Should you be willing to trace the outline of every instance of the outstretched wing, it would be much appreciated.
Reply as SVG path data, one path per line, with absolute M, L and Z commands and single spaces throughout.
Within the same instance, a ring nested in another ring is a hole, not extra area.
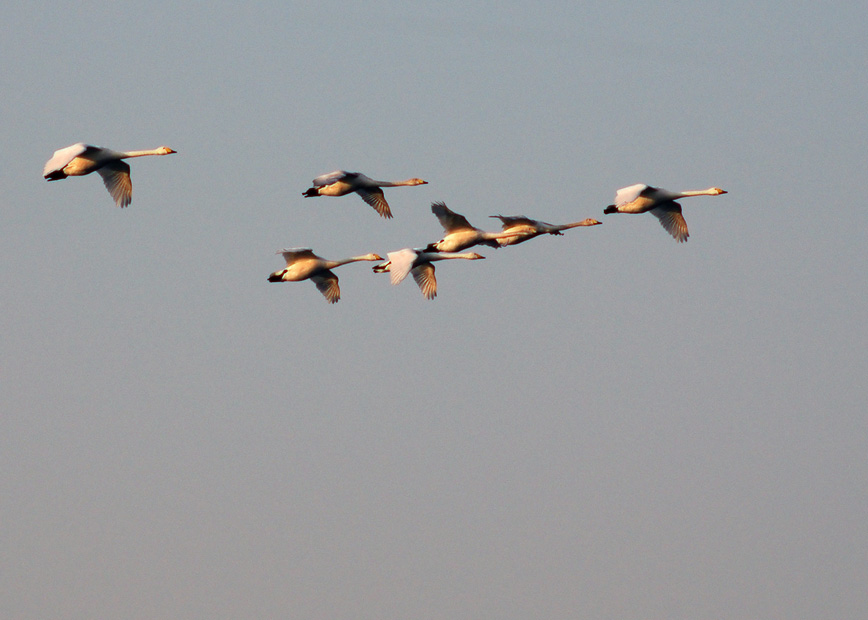
M 92 147 L 83 143 L 77 143 L 55 151 L 52 157 L 46 162 L 43 172 L 44 177 L 48 177 L 55 173 L 60 171 L 75 158 L 87 152 Z
M 378 187 L 367 187 L 356 190 L 359 195 L 365 202 L 376 210 L 379 215 L 387 219 L 393 217 L 388 204 L 384 196 L 383 190 Z
M 647 190 L 651 190 L 655 189 L 645 184 L 637 184 L 626 187 L 617 190 L 614 201 L 615 206 L 622 206 L 631 203 L 637 199 Z
M 342 170 L 337 170 L 335 171 L 321 175 L 315 178 L 312 183 L 314 187 L 321 187 L 329 185 L 339 181 L 347 179 L 351 176 L 354 178 L 358 174 L 354 173 L 350 173 Z
M 387 256 L 390 262 L 390 279 L 392 284 L 396 285 L 405 279 L 412 267 L 414 262 L 418 255 L 415 251 L 409 248 L 388 253 Z
M 511 227 L 519 225 L 536 226 L 537 222 L 525 216 L 509 216 L 496 215 L 488 217 L 501 219 L 503 231 Z
M 333 304 L 338 302 L 340 298 L 340 291 L 338 278 L 331 270 L 324 269 L 319 271 L 310 278 L 315 284 L 317 288 L 324 296 L 329 303 Z
M 412 273 L 415 281 L 419 287 L 424 297 L 428 299 L 435 299 L 437 292 L 437 284 L 435 276 L 435 269 L 433 264 L 427 262 L 412 268 Z
M 676 202 L 671 201 L 660 204 L 649 211 L 658 218 L 662 226 L 679 242 L 685 242 L 689 235 L 687 225 L 682 213 L 681 205 Z
M 436 216 L 444 230 L 448 233 L 460 230 L 470 229 L 475 230 L 465 217 L 452 211 L 442 202 L 434 202 L 431 206 L 432 213 Z
M 288 265 L 289 265 L 301 259 L 318 259 L 319 257 L 314 254 L 310 248 L 303 248 L 299 247 L 297 248 L 288 248 L 275 252 L 282 255 Z
M 131 198 L 132 188 L 129 165 L 121 160 L 111 160 L 102 167 L 97 170 L 102 178 L 107 190 L 115 201 L 116 205 L 120 207 L 127 207 L 131 202 Z

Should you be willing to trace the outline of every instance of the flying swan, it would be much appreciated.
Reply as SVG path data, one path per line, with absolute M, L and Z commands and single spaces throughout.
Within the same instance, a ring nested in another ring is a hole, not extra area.
M 615 197 L 615 203 L 605 208 L 604 214 L 619 213 L 626 213 L 635 214 L 649 212 L 659 219 L 662 226 L 679 242 L 685 242 L 689 236 L 687 225 L 682 214 L 681 205 L 674 201 L 682 198 L 696 196 L 714 196 L 728 193 L 724 190 L 716 187 L 712 187 L 704 190 L 694 190 L 679 192 L 674 192 L 641 184 L 637 184 L 617 190 Z
M 437 294 L 437 284 L 433 262 L 451 259 L 462 259 L 475 260 L 484 259 L 485 257 L 473 252 L 431 252 L 424 249 L 416 249 L 406 248 L 386 254 L 389 260 L 372 268 L 375 273 L 389 272 L 392 285 L 396 285 L 403 281 L 406 277 L 411 272 L 424 297 L 430 300 L 435 298 Z
M 268 281 L 273 282 L 312 280 L 329 303 L 333 304 L 338 302 L 340 298 L 340 293 L 338 277 L 330 270 L 345 264 L 361 261 L 373 261 L 384 260 L 381 256 L 372 253 L 335 261 L 324 259 L 314 254 L 310 248 L 286 248 L 275 253 L 282 254 L 286 262 L 286 267 L 273 273 L 269 276 Z
M 99 173 L 108 191 L 118 207 L 127 207 L 131 202 L 132 189 L 129 165 L 122 159 L 154 155 L 166 155 L 176 153 L 173 149 L 165 146 L 150 150 L 130 151 L 116 151 L 82 143 L 79 143 L 57 150 L 44 166 L 43 177 L 49 181 L 60 180 L 70 176 L 83 176 L 95 171 Z
M 393 182 L 374 180 L 361 173 L 338 170 L 319 176 L 313 180 L 313 186 L 303 193 L 305 197 L 328 196 L 342 196 L 354 192 L 358 194 L 366 203 L 372 207 L 384 218 L 393 218 L 392 213 L 382 191 L 382 187 L 413 186 L 427 184 L 427 181 L 417 178 L 411 178 L 406 180 Z
M 516 232 L 487 232 L 472 226 L 465 217 L 452 211 L 442 202 L 434 202 L 431 206 L 432 213 L 437 217 L 446 234 L 439 242 L 428 244 L 426 251 L 457 252 L 476 245 L 485 245 L 495 248 L 501 247 L 499 241 L 506 238 L 514 238 L 520 234 Z
M 509 216 L 495 215 L 489 217 L 501 219 L 502 225 L 502 231 L 515 233 L 519 235 L 498 240 L 499 246 L 515 245 L 519 244 L 543 234 L 562 235 L 562 231 L 577 227 L 584 227 L 600 225 L 600 222 L 592 218 L 588 218 L 582 221 L 559 225 L 555 225 L 521 216 Z

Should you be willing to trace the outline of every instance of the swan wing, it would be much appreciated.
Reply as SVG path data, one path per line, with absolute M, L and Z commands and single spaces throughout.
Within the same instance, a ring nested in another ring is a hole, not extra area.
M 95 147 L 82 143 L 77 143 L 55 151 L 52 157 L 46 162 L 43 172 L 43 176 L 46 177 L 52 173 L 60 171 L 76 157 L 83 155 L 90 149 L 99 149 Z
M 403 281 L 410 272 L 418 255 L 414 250 L 407 248 L 397 251 L 388 253 L 387 256 L 390 262 L 390 279 L 392 284 L 396 285 Z
M 313 253 L 312 249 L 298 247 L 300 248 L 287 248 L 276 252 L 282 255 L 288 265 L 292 264 L 292 263 L 302 259 L 316 259 L 320 258 Z
M 378 187 L 374 186 L 357 189 L 356 191 L 365 202 L 376 210 L 378 214 L 387 219 L 393 217 L 389 206 L 384 196 L 383 190 Z
M 432 213 L 435 215 L 443 228 L 448 233 L 458 230 L 470 229 L 475 230 L 465 217 L 452 211 L 442 202 L 436 202 L 431 205 Z
M 533 226 L 537 226 L 537 222 L 525 216 L 508 216 L 497 215 L 489 217 L 501 219 L 503 225 L 502 227 L 504 231 L 513 226 L 522 225 Z
M 435 276 L 435 269 L 433 264 L 426 262 L 413 268 L 412 273 L 415 281 L 419 287 L 424 297 L 428 299 L 435 299 L 437 292 L 437 284 Z
M 631 203 L 640 197 L 645 191 L 653 188 L 645 184 L 636 184 L 631 186 L 625 187 L 617 190 L 614 201 L 615 206 L 622 206 Z
M 663 227 L 679 242 L 685 242 L 689 235 L 686 222 L 682 214 L 682 210 L 680 204 L 671 201 L 660 204 L 649 211 L 656 217 L 657 217 Z
M 102 178 L 107 190 L 115 201 L 116 205 L 120 207 L 127 207 L 131 202 L 132 186 L 131 182 L 129 165 L 121 160 L 112 160 L 107 163 L 97 170 Z
M 324 296 L 329 303 L 333 304 L 338 302 L 340 298 L 340 291 L 338 278 L 331 270 L 324 269 L 319 271 L 310 278 L 315 284 L 317 288 Z
M 329 185 L 342 180 L 350 180 L 357 173 L 351 173 L 341 170 L 337 170 L 332 172 L 318 176 L 312 182 L 314 187 L 321 187 Z

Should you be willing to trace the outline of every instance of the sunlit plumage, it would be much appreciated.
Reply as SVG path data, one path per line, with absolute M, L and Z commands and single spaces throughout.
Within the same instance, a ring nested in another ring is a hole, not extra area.
M 689 236 L 687 225 L 682 213 L 681 205 L 675 201 L 682 198 L 697 196 L 714 196 L 728 193 L 717 186 L 703 190 L 691 190 L 680 192 L 674 192 L 641 184 L 637 184 L 620 189 L 616 193 L 614 204 L 610 205 L 604 210 L 604 214 L 619 213 L 637 214 L 649 212 L 656 217 L 664 228 L 679 242 L 685 242 Z
M 383 192 L 382 187 L 416 186 L 428 183 L 418 177 L 394 182 L 374 180 L 361 173 L 338 170 L 316 177 L 313 181 L 313 186 L 303 193 L 305 197 L 328 196 L 341 196 L 355 192 L 384 218 L 393 218 L 392 214 Z
M 442 202 L 434 202 L 431 206 L 432 213 L 436 216 L 446 234 L 440 241 L 428 245 L 425 249 L 429 251 L 452 252 L 458 252 L 476 245 L 484 245 L 495 248 L 501 247 L 499 241 L 503 239 L 517 236 L 517 233 L 507 232 L 487 232 L 472 226 L 465 217 L 452 211 Z
M 524 242 L 543 234 L 562 235 L 562 231 L 577 227 L 584 227 L 600 225 L 599 221 L 589 218 L 582 221 L 559 225 L 555 225 L 521 216 L 508 216 L 497 215 L 489 217 L 501 219 L 503 232 L 515 233 L 516 236 L 502 238 L 497 241 L 501 246 L 516 245 Z
M 271 282 L 312 280 L 328 302 L 333 304 L 340 300 L 340 291 L 338 277 L 330 270 L 339 266 L 354 262 L 384 260 L 381 256 L 373 253 L 335 261 L 324 259 L 314 254 L 310 248 L 288 248 L 276 252 L 282 254 L 286 262 L 286 267 L 271 274 L 268 279 Z
M 44 166 L 43 177 L 49 181 L 60 180 L 70 176 L 83 176 L 96 171 L 100 174 L 108 191 L 118 207 L 127 207 L 131 202 L 132 188 L 129 165 L 122 159 L 155 155 L 164 155 L 176 153 L 173 149 L 163 146 L 151 150 L 129 151 L 121 152 L 82 143 L 78 143 L 56 151 Z
M 437 294 L 437 284 L 433 262 L 444 260 L 457 259 L 477 260 L 486 258 L 476 253 L 468 252 L 463 253 L 453 252 L 431 252 L 424 249 L 416 249 L 407 248 L 386 254 L 389 261 L 373 267 L 374 272 L 379 273 L 389 272 L 392 285 L 396 285 L 403 281 L 411 272 L 424 297 L 428 299 L 434 299 Z

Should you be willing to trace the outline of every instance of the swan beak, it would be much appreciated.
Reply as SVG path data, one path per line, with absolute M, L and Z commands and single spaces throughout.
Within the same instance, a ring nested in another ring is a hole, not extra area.
M 176 154 L 177 152 L 177 151 L 170 148 L 169 147 L 167 154 Z

